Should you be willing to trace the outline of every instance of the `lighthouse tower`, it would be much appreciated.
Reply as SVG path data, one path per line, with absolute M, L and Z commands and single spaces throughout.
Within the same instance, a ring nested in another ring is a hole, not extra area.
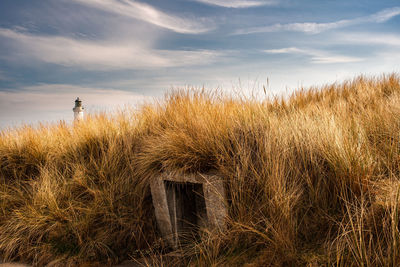
M 83 113 L 84 107 L 82 107 L 82 101 L 81 101 L 78 96 L 77 99 L 75 101 L 75 107 L 73 109 L 74 115 L 74 119 L 75 123 L 77 121 L 83 120 Z

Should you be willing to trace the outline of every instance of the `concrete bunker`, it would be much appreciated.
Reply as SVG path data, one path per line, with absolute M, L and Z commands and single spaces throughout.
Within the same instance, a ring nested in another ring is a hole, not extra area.
M 225 221 L 227 213 L 224 184 L 222 180 L 216 175 L 212 174 L 192 174 L 170 173 L 164 173 L 157 177 L 153 177 L 150 184 L 153 203 L 158 226 L 162 235 L 172 247 L 177 248 L 188 241 L 199 237 L 199 229 L 203 228 L 214 229 L 216 228 L 221 230 L 225 228 Z

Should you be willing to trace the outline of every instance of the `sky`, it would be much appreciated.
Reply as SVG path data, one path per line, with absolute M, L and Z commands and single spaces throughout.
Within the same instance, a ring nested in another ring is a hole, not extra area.
M 107 111 L 111 112 L 126 105 L 138 106 L 142 103 L 156 100 L 175 88 L 205 88 L 211 90 L 217 89 L 232 94 L 254 94 L 265 86 L 269 94 L 288 94 L 297 88 L 343 81 L 360 74 L 375 75 L 400 71 L 400 1 L 396 0 L 215 0 L 150 0 L 146 1 L 122 0 L 0 0 L 0 128 L 14 127 L 26 123 L 35 125 L 39 122 L 64 120 L 70 122 L 73 116 L 74 99 L 79 96 L 88 112 Z

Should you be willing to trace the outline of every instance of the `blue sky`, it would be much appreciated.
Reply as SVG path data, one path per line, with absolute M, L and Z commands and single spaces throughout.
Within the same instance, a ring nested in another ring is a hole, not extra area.
M 0 128 L 41 121 L 71 120 L 73 103 L 76 96 L 81 96 L 88 111 L 111 110 L 129 104 L 135 104 L 159 97 L 172 88 L 193 87 L 217 88 L 227 92 L 248 94 L 256 92 L 269 82 L 268 91 L 275 94 L 287 93 L 301 86 L 318 85 L 343 80 L 359 74 L 375 75 L 387 72 L 400 72 L 400 5 L 399 1 L 283 0 L 156 0 L 144 1 L 122 0 L 1 0 L 0 5 Z

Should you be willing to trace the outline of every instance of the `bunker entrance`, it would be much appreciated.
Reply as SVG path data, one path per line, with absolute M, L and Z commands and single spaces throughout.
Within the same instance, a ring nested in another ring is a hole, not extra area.
M 197 238 L 199 234 L 199 228 L 205 226 L 207 219 L 206 205 L 204 196 L 203 185 L 199 183 L 179 182 L 169 181 L 165 180 L 164 183 L 166 194 L 170 219 L 173 233 L 174 233 L 176 242 L 181 244 L 193 238 Z
M 155 214 L 159 230 L 162 236 L 169 244 L 173 249 L 178 249 L 180 245 L 192 242 L 193 238 L 200 237 L 199 230 L 204 228 L 214 231 L 223 231 L 226 226 L 227 207 L 223 180 L 215 174 L 186 174 L 174 172 L 165 172 L 161 174 L 153 177 L 150 181 L 150 186 Z

